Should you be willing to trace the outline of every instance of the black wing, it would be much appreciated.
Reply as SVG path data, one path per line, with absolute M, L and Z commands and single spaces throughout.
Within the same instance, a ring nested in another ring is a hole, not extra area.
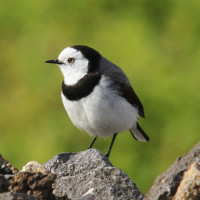
M 144 118 L 145 118 L 144 109 L 142 104 L 138 97 L 131 86 L 128 85 L 121 82 L 119 82 L 115 81 L 115 85 L 116 84 L 119 91 L 119 95 L 126 99 L 129 103 L 135 107 L 139 108 L 138 109 L 139 115 Z

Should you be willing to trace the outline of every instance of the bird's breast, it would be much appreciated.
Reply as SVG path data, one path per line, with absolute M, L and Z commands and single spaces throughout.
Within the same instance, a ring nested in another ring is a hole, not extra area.
M 78 100 L 69 100 L 62 91 L 62 98 L 64 106 L 70 118 L 74 125 L 78 127 L 78 128 L 87 132 L 91 135 L 100 136 L 106 137 L 111 135 L 114 133 L 122 132 L 130 128 L 136 123 L 138 114 L 138 110 L 131 105 L 122 97 L 118 95 L 116 91 L 109 87 L 110 83 L 109 79 L 103 76 L 102 77 L 98 84 L 93 88 L 92 92 L 88 95 Z
M 79 80 L 76 84 L 72 85 L 67 85 L 63 80 L 62 87 L 62 92 L 63 94 L 68 100 L 73 101 L 77 101 L 91 94 L 94 89 L 98 84 L 101 78 L 101 74 L 97 73 L 89 73 Z

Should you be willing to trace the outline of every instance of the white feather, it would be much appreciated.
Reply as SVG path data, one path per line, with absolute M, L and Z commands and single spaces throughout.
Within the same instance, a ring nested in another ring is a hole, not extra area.
M 123 98 L 117 94 L 117 92 L 112 90 L 108 85 L 112 82 L 107 76 L 102 76 L 98 86 L 96 86 L 91 94 L 86 97 L 81 99 L 78 101 L 71 101 L 67 100 L 65 96 L 62 94 L 62 100 L 65 108 L 71 120 L 75 126 L 81 130 L 88 132 L 91 135 L 105 137 L 113 135 L 113 133 L 119 133 L 129 129 L 136 126 L 137 119 L 138 115 L 138 110 L 130 104 Z
M 87 74 L 88 68 L 88 60 L 85 58 L 84 57 L 81 52 L 74 49 L 70 47 L 66 48 L 59 54 L 58 60 L 66 64 L 62 65 L 64 64 L 60 65 L 59 66 L 64 77 L 64 80 L 65 84 L 70 85 L 76 84 L 78 80 L 79 80 Z M 73 63 L 68 63 L 67 59 L 71 57 L 74 58 L 75 62 Z
M 135 127 L 132 127 L 130 130 L 130 131 L 133 135 L 138 141 L 146 142 L 149 140 L 147 139 L 146 139 L 142 133 Z

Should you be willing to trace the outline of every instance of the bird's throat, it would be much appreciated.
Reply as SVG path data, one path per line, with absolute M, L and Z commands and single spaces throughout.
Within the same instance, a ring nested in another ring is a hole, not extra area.
M 72 85 L 67 85 L 63 80 L 62 87 L 62 92 L 67 99 L 73 101 L 77 101 L 89 95 L 94 89 L 96 85 L 98 85 L 99 82 L 101 78 L 101 74 L 97 73 L 89 73 L 79 80 L 76 84 Z

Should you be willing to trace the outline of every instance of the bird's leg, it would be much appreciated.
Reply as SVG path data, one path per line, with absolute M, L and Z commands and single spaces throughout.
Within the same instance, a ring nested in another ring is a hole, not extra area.
M 108 151 L 105 156 L 108 158 L 110 154 L 112 147 L 117 136 L 117 133 L 113 134 L 113 137 Z
M 99 136 L 96 136 L 90 145 L 88 149 L 92 148 L 92 146 L 93 146 L 95 142 L 98 137 Z

